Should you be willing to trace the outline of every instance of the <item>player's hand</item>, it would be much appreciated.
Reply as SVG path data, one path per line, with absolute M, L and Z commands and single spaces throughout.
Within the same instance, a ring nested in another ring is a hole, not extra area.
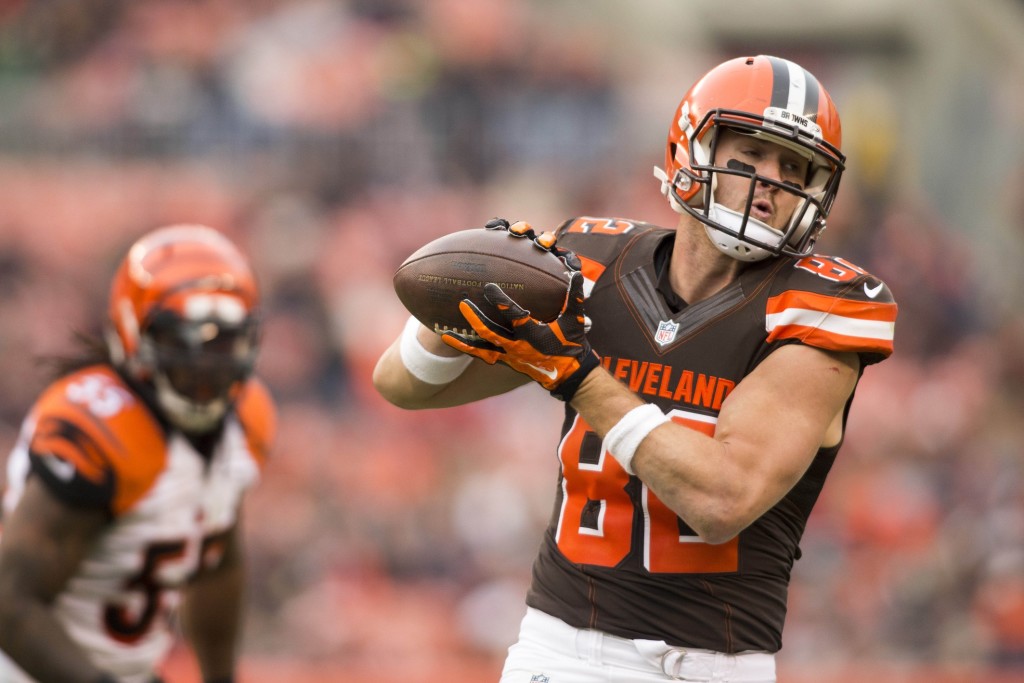
M 554 232 L 547 231 L 537 234 L 529 223 L 524 221 L 511 222 L 502 218 L 493 218 L 484 227 L 489 230 L 507 230 L 512 236 L 529 239 L 538 248 L 552 253 L 563 261 L 570 271 L 581 271 L 581 262 L 575 253 L 570 250 L 557 246 L 557 239 Z
M 488 283 L 484 288 L 485 299 L 498 309 L 501 320 L 490 320 L 471 300 L 465 299 L 460 303 L 460 310 L 479 337 L 478 339 L 446 331 L 441 338 L 449 346 L 491 364 L 499 361 L 528 376 L 563 401 L 570 401 L 583 380 L 600 363 L 586 338 L 582 273 L 574 272 L 571 276 L 566 303 L 560 316 L 550 323 L 543 323 L 533 318 L 496 284 Z

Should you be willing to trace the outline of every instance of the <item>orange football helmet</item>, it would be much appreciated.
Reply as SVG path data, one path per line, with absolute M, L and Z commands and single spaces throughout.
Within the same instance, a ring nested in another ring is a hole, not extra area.
M 831 97 L 812 74 L 795 63 L 776 57 L 762 55 L 729 60 L 711 70 L 684 95 L 671 124 L 666 149 L 665 169 L 655 168 L 663 193 L 676 211 L 690 214 L 703 223 L 711 240 L 723 252 L 742 261 L 755 261 L 778 254 L 803 255 L 809 253 L 823 228 L 836 195 L 846 159 L 841 151 L 841 122 Z M 716 160 L 717 133 L 722 127 L 788 147 L 810 161 L 806 184 L 802 187 L 757 175 L 750 167 Z M 780 231 L 750 216 L 754 185 L 759 182 L 769 183 L 802 199 L 786 227 Z M 735 210 L 715 203 L 716 173 L 750 178 L 751 188 L 745 209 Z
M 246 258 L 226 237 L 214 229 L 200 225 L 182 224 L 158 228 L 133 243 L 116 272 L 110 292 L 107 342 L 113 363 L 154 393 L 155 402 L 168 420 L 187 432 L 206 432 L 218 425 L 254 366 L 258 345 L 260 298 L 256 280 Z

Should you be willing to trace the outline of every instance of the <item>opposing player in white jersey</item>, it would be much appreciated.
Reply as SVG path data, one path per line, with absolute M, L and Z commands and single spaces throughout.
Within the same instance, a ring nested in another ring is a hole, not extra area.
M 248 261 L 222 233 L 200 225 L 175 225 L 154 230 L 133 243 L 111 284 L 107 338 L 64 367 L 30 410 L 8 462 L 0 541 L 0 683 L 147 683 L 160 680 L 159 670 L 176 637 L 177 617 L 195 652 L 205 683 L 233 682 L 243 594 L 243 555 L 238 524 L 243 493 L 257 481 L 274 433 L 275 409 L 267 390 L 252 374 L 258 346 L 259 291 Z

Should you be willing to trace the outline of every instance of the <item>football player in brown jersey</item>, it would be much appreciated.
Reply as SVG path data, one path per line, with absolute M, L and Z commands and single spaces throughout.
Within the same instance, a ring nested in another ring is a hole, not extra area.
M 8 462 L 0 552 L 0 681 L 7 683 L 146 683 L 159 680 L 159 668 L 175 640 L 172 616 L 181 601 L 181 621 L 207 683 L 229 683 L 234 678 L 243 586 L 243 555 L 238 521 L 243 495 L 257 480 L 274 432 L 275 409 L 267 390 L 252 374 L 258 346 L 259 292 L 247 259 L 224 235 L 207 226 L 175 225 L 151 231 L 132 244 L 111 284 L 107 338 L 67 365 L 30 410 Z
M 565 418 L 557 450 L 560 462 L 557 500 L 537 558 L 519 639 L 510 649 L 501 683 L 676 680 L 775 681 L 775 653 L 781 648 L 790 573 L 808 517 L 840 447 L 855 388 L 865 367 L 891 355 L 897 307 L 885 283 L 849 261 L 812 252 L 835 198 L 844 168 L 839 117 L 829 95 L 813 75 L 792 61 L 763 55 L 730 60 L 709 71 L 686 93 L 671 121 L 664 169 L 655 169 L 665 195 L 681 217 L 673 230 L 623 218 L 577 217 L 538 237 L 527 224 L 497 220 L 488 225 L 534 239 L 539 248 L 556 249 L 574 269 L 564 312 L 548 325 L 532 319 L 495 285 L 484 291 L 503 319 L 490 321 L 471 300 L 460 305 L 476 336 L 446 333 L 442 338 L 412 322 L 378 362 L 374 379 L 380 394 L 403 408 L 434 408 L 478 400 L 534 380 L 565 402 Z

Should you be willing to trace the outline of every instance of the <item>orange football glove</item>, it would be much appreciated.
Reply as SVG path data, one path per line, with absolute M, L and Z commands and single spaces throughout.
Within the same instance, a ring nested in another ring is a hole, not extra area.
M 478 339 L 446 331 L 441 338 L 451 347 L 491 364 L 499 361 L 528 376 L 563 401 L 570 401 L 586 376 L 600 364 L 586 337 L 582 273 L 574 272 L 571 277 L 566 303 L 560 316 L 550 323 L 543 323 L 533 318 L 496 284 L 490 282 L 484 286 L 484 297 L 499 310 L 502 320 L 496 321 L 485 316 L 477 306 L 467 299 L 460 302 L 460 310 L 479 337 Z

